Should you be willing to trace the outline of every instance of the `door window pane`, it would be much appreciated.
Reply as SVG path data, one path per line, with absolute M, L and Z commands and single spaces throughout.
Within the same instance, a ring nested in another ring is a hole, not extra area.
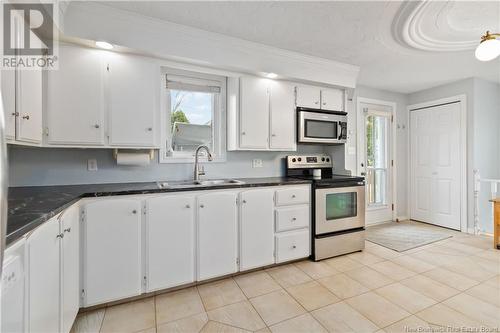
M 212 151 L 213 147 L 213 135 L 214 93 L 170 89 L 170 123 L 172 136 L 171 139 L 171 151 L 193 151 L 200 145 L 207 145 Z
M 388 133 L 389 119 L 387 116 L 373 115 L 367 115 L 366 118 L 366 179 L 367 199 L 368 205 L 385 205 L 387 202 L 387 190 L 388 182 L 387 175 L 389 162 L 388 149 Z
M 331 220 L 351 217 L 355 217 L 357 214 L 357 192 L 349 192 L 347 193 L 335 193 L 326 195 L 326 219 Z

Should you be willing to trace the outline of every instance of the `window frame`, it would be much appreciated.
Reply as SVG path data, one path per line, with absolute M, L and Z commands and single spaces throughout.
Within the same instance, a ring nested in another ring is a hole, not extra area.
M 216 82 L 220 88 L 220 92 L 218 98 L 214 98 L 212 120 L 212 139 L 213 141 L 212 154 L 214 158 L 212 162 L 226 162 L 226 99 L 227 77 L 223 76 L 203 73 L 166 67 L 162 67 L 161 72 L 161 98 L 160 102 L 161 112 L 160 111 L 161 126 L 160 130 L 161 134 L 161 141 L 159 153 L 159 163 L 193 163 L 194 159 L 194 152 L 172 152 L 167 145 L 171 144 L 171 127 L 164 124 L 170 124 L 171 110 L 169 91 L 167 87 L 167 75 L 187 76 L 191 78 Z M 202 162 L 208 162 L 206 155 L 200 155 L 198 159 Z

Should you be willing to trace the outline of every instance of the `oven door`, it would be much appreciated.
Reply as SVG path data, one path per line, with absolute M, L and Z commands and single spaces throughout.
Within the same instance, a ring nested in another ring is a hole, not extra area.
M 304 111 L 298 111 L 298 143 L 324 143 L 328 144 L 343 143 L 346 141 L 343 136 L 342 124 L 346 124 L 347 117 L 342 114 L 332 114 Z
M 345 230 L 363 227 L 365 226 L 365 190 L 364 186 L 353 186 L 351 187 L 327 188 L 320 188 L 315 190 L 315 234 L 320 235 Z

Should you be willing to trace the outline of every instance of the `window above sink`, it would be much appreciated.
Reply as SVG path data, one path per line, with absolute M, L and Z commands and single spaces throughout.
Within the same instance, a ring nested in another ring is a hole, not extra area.
M 194 161 L 194 152 L 199 145 L 206 145 L 212 151 L 216 161 L 225 161 L 225 124 L 226 94 L 226 77 L 169 68 L 163 68 L 162 77 L 162 128 L 163 139 L 160 154 L 160 163 L 190 163 Z M 200 154 L 200 161 L 206 161 L 206 156 Z

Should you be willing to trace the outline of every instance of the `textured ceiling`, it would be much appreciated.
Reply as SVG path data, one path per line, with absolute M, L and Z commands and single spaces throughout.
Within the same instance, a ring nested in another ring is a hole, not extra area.
M 473 49 L 484 31 L 498 29 L 500 20 L 500 1 L 484 2 L 456 2 L 446 1 L 423 4 L 419 2 L 372 1 L 316 2 L 312 1 L 290 2 L 277 1 L 271 2 L 246 2 L 242 1 L 228 2 L 209 1 L 203 2 L 178 2 L 156 1 L 119 2 L 113 1 L 107 5 L 168 21 L 251 41 L 360 66 L 359 84 L 404 93 L 408 93 L 473 76 L 500 82 L 500 60 L 484 63 L 475 60 Z

